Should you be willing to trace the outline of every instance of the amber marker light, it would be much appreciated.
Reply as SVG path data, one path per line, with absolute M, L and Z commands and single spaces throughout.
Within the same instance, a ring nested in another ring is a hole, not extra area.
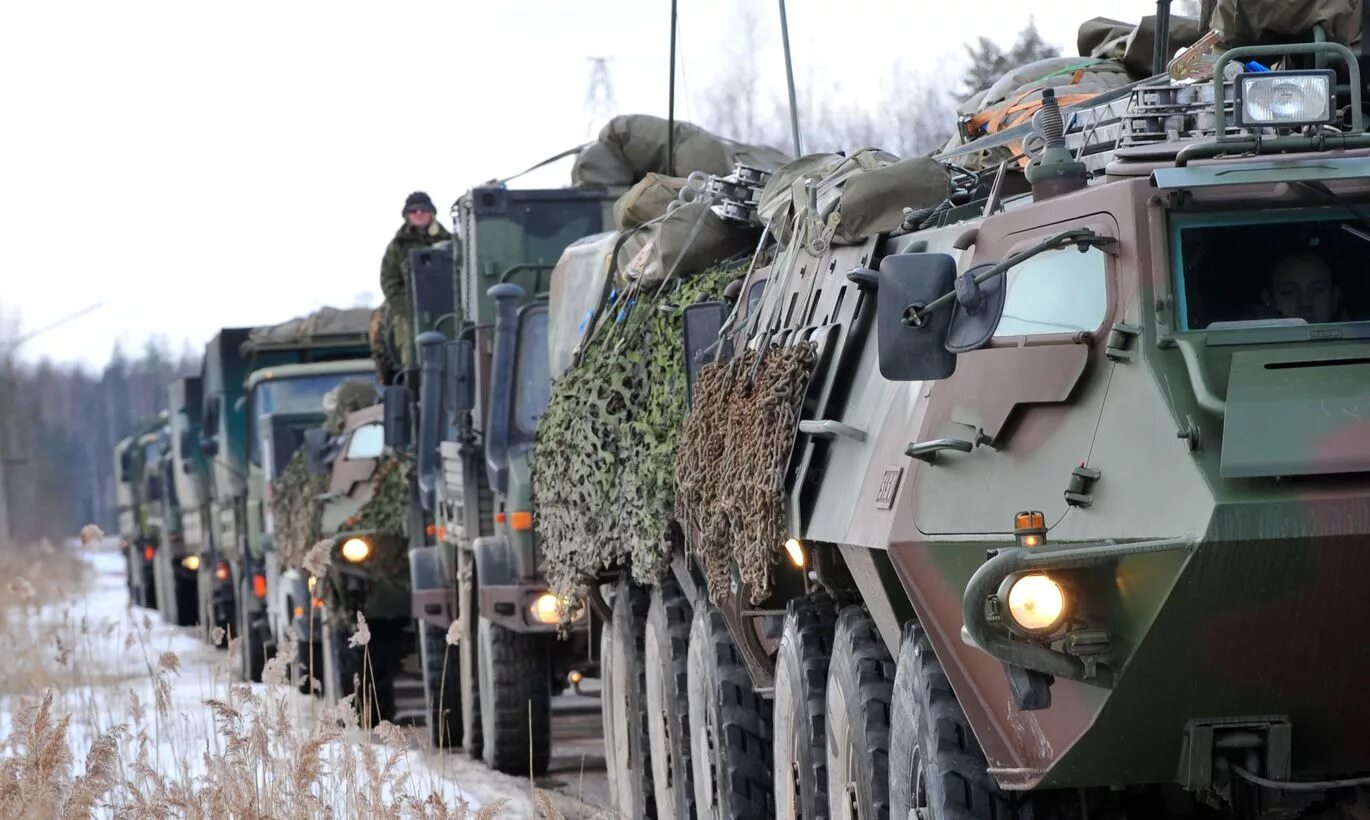
M 568 680 L 573 685 L 579 684 L 583 679 L 583 673 L 578 670 L 572 670 L 568 675 Z
M 372 550 L 371 545 L 363 538 L 350 538 L 344 542 L 341 548 L 341 553 L 343 558 L 352 563 L 360 563 L 370 557 Z
M 1019 545 L 1024 547 L 1031 548 L 1039 546 L 1045 543 L 1046 530 L 1043 513 L 1035 510 L 1016 513 L 1014 523 L 1014 531 Z
M 1027 633 L 1034 635 L 1045 635 L 1056 631 L 1065 621 L 1067 614 L 1067 599 L 1065 591 L 1059 583 L 1045 574 L 1027 574 L 1011 580 L 1006 596 L 1008 613 L 1014 624 Z
M 198 571 L 201 565 L 201 560 L 199 556 L 194 554 L 185 556 L 181 560 L 181 566 L 187 570 L 192 571 Z
M 803 568 L 805 565 L 805 554 L 802 542 L 795 538 L 789 538 L 785 543 L 785 549 L 792 563 L 798 568 Z
M 515 531 L 529 531 L 533 529 L 533 514 L 529 511 L 511 511 L 508 517 L 510 528 Z
M 265 575 L 259 574 L 254 574 L 252 579 L 253 591 L 256 598 L 265 600 L 267 592 L 267 583 Z
M 145 546 L 143 552 L 143 556 L 146 561 L 152 561 L 155 557 L 155 548 L 151 546 Z

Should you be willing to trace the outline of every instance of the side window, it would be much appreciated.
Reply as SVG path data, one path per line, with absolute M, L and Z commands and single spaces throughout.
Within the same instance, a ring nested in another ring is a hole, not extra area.
M 1107 255 L 1096 247 L 1082 253 L 1074 247 L 1042 253 L 1009 270 L 1006 275 L 1007 295 L 1002 319 L 993 338 L 1095 331 L 1101 325 L 1107 314 Z
M 384 443 L 384 429 L 382 424 L 368 424 L 354 430 L 349 439 L 346 454 L 347 460 L 353 460 L 377 458 L 382 454 Z

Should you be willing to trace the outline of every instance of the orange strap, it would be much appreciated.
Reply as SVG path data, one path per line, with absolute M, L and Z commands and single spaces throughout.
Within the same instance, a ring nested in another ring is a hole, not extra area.
M 985 126 L 984 133 L 994 133 L 1017 125 L 1030 119 L 1042 105 L 1041 98 L 1030 102 L 1021 102 L 1029 95 L 1038 93 L 1041 89 L 1034 89 L 1021 95 L 1013 101 L 976 114 L 968 120 L 970 133 L 978 133 L 981 126 Z M 1064 107 L 1083 102 L 1097 96 L 1097 93 L 1078 93 L 1057 96 L 1058 104 Z

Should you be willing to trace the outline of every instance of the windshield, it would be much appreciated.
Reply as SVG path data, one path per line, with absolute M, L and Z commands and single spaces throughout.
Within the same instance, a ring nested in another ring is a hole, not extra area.
M 1318 325 L 1370 321 L 1370 226 L 1344 208 L 1314 208 L 1256 212 L 1176 215 L 1172 217 L 1172 244 L 1179 314 L 1184 330 Z
M 374 373 L 362 371 L 321 374 L 270 379 L 259 382 L 252 391 L 250 416 L 254 429 L 251 458 L 254 464 L 262 465 L 261 454 L 265 438 L 269 433 L 269 416 L 306 415 L 322 417 L 324 413 L 323 401 L 324 395 L 347 379 L 365 379 L 374 383 Z M 283 469 L 285 465 L 277 465 L 277 469 Z
M 526 312 L 521 323 L 515 378 L 516 382 L 514 400 L 514 422 L 520 430 L 530 435 L 536 432 L 537 425 L 549 401 L 551 385 L 547 336 L 548 330 L 548 315 L 546 309 Z
M 378 458 L 382 454 L 384 443 L 384 430 L 383 425 L 377 423 L 361 426 L 354 430 L 349 440 L 345 458 L 351 460 Z

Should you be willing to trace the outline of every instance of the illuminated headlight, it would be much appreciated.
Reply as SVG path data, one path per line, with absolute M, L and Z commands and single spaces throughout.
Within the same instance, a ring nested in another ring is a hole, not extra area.
M 1273 126 L 1278 127 L 1330 123 L 1336 118 L 1335 95 L 1335 73 L 1330 70 L 1308 70 L 1304 71 L 1248 72 L 1237 77 L 1236 109 L 1238 125 L 1245 127 Z
M 534 599 L 529 609 L 531 615 L 534 621 L 546 625 L 552 625 L 560 622 L 562 611 L 568 606 L 568 602 L 561 599 L 548 591 L 539 595 Z M 584 609 L 580 608 L 570 620 L 574 621 L 579 620 L 583 615 Z
M 316 587 L 317 583 L 317 578 L 311 574 L 307 580 L 307 587 L 309 592 L 313 593 Z
M 1057 631 L 1069 617 L 1069 601 L 1066 591 L 1059 582 L 1045 574 L 1034 573 L 1008 578 L 1001 589 L 1000 600 L 1003 604 L 1011 624 L 1024 634 L 1035 636 L 1047 636 Z
M 201 560 L 199 556 L 191 554 L 182 558 L 180 562 L 182 567 L 190 571 L 197 571 L 201 565 Z
M 371 545 L 365 540 L 361 538 L 350 538 L 342 544 L 340 552 L 343 558 L 352 563 L 359 563 L 366 560 L 371 555 L 372 549 Z

